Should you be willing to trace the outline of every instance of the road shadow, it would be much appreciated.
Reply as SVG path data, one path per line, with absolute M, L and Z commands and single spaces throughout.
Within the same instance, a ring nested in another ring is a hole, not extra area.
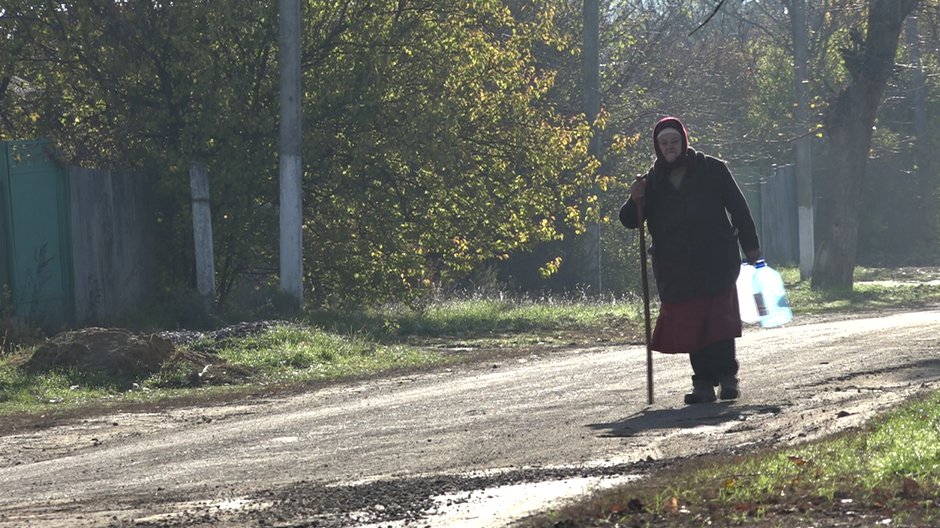
M 864 378 L 871 375 L 890 375 L 899 381 L 910 383 L 926 383 L 940 379 L 940 359 L 930 358 L 896 365 L 892 365 L 873 369 L 854 371 L 810 382 L 802 386 L 808 387 L 829 386 Z M 828 365 L 828 362 L 822 362 L 821 365 Z
M 731 421 L 742 421 L 751 416 L 762 414 L 778 414 L 783 411 L 779 406 L 769 405 L 737 405 L 731 402 L 720 402 L 712 404 L 691 405 L 673 409 L 646 409 L 616 422 L 589 424 L 588 427 L 598 432 L 599 437 L 629 437 L 645 431 L 664 429 L 687 429 L 701 426 L 716 425 Z
M 940 359 L 924 359 L 916 362 L 909 365 L 900 367 L 899 370 L 907 370 L 902 379 L 912 382 L 921 382 L 932 381 L 940 378 Z

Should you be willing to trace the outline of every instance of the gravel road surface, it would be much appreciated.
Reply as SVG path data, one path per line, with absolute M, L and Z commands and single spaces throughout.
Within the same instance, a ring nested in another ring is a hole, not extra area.
M 656 403 L 648 406 L 644 347 L 591 348 L 542 354 L 391 378 L 340 384 L 298 395 L 250 399 L 202 408 L 184 408 L 148 413 L 115 411 L 106 415 L 0 432 L 0 527 L 165 526 L 454 526 L 501 527 L 565 498 L 642 476 L 677 460 L 703 454 L 795 443 L 860 425 L 877 411 L 940 386 L 940 309 L 830 321 L 797 323 L 776 329 L 747 328 L 738 343 L 743 395 L 738 401 L 685 407 L 681 397 L 691 384 L 687 356 L 654 355 Z

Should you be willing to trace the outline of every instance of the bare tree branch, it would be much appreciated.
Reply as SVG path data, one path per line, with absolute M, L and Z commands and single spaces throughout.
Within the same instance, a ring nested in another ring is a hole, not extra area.
M 697 27 L 689 33 L 689 36 L 693 35 L 696 32 L 707 24 L 717 13 L 725 2 L 725 0 L 720 0 L 710 15 Z

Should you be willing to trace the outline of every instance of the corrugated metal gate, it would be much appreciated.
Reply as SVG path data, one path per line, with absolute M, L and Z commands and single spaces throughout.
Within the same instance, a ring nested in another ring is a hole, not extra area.
M 54 327 L 69 324 L 73 318 L 71 245 L 70 238 L 68 189 L 65 171 L 54 159 L 50 140 L 5 142 L 0 143 L 0 218 L 3 234 L 0 238 L 3 265 L 0 269 L 0 282 L 5 281 L 12 296 L 13 310 L 16 315 L 24 318 L 32 325 Z

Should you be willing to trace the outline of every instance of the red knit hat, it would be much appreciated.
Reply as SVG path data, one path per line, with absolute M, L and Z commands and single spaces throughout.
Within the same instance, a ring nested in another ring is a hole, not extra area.
M 684 156 L 688 146 L 688 134 L 682 122 L 677 117 L 668 116 L 659 120 L 654 127 L 653 134 L 653 139 L 654 149 L 658 160 L 665 161 L 658 144 L 657 138 L 662 130 L 668 128 L 674 129 L 679 132 L 682 140 L 682 156 Z

